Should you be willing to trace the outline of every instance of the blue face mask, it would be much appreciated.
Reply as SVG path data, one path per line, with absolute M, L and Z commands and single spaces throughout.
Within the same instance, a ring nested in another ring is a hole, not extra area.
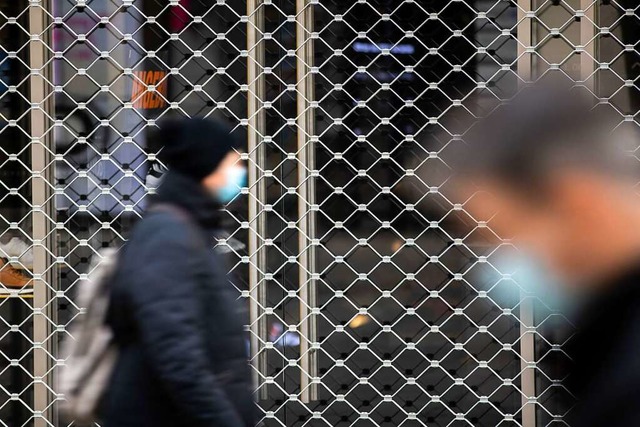
M 556 275 L 536 256 L 522 254 L 519 256 L 506 257 L 502 262 L 506 262 L 503 272 L 507 272 L 512 273 L 512 279 L 522 293 L 522 296 L 532 296 L 537 298 L 551 310 L 566 313 L 570 313 L 578 306 L 581 301 L 581 296 L 569 290 L 570 289 L 562 279 Z
M 217 200 L 223 204 L 226 204 L 232 201 L 241 191 L 247 184 L 247 171 L 245 167 L 235 165 L 226 169 L 225 174 L 226 175 L 225 184 L 222 188 L 217 189 L 214 194 Z
M 544 263 L 536 258 L 531 256 L 526 256 L 519 259 L 514 260 L 515 271 L 513 277 L 525 294 L 529 294 L 538 298 L 552 310 L 566 310 L 570 308 L 572 302 L 570 296 L 566 291 L 566 287 L 558 277 L 551 273 Z

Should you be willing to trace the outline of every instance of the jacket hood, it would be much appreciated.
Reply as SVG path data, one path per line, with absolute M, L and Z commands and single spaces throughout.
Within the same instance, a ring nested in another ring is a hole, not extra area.
M 201 184 L 192 178 L 175 171 L 168 171 L 163 178 L 157 190 L 157 194 L 151 197 L 151 204 L 165 203 L 177 205 L 189 213 L 199 225 L 206 229 L 214 229 L 219 228 L 221 220 L 221 210 L 223 206 L 210 195 Z

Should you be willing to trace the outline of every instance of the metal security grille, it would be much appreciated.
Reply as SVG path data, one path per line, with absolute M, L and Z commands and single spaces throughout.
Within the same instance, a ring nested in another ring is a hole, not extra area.
M 561 347 L 571 332 L 567 320 L 523 288 L 505 259 L 516 250 L 507 241 L 495 247 L 490 218 L 472 218 L 448 189 L 448 160 L 462 140 L 470 119 L 484 116 L 522 84 L 557 69 L 593 91 L 604 110 L 620 116 L 620 131 L 635 133 L 638 97 L 638 7 L 630 0 L 467 0 L 461 1 L 409 0 L 0 0 L 0 399 L 0 426 L 67 425 L 57 414 L 56 371 L 61 363 L 56 347 L 70 321 L 82 313 L 74 301 L 75 288 L 98 248 L 121 244 L 144 209 L 146 195 L 155 188 L 160 167 L 145 135 L 167 114 L 214 117 L 228 122 L 247 143 L 243 156 L 249 166 L 249 186 L 225 210 L 229 234 L 218 241 L 227 252 L 234 285 L 249 308 L 248 335 L 262 421 L 269 426 L 498 426 L 520 425 L 530 427 L 561 423 L 572 399 L 561 383 L 568 360 Z

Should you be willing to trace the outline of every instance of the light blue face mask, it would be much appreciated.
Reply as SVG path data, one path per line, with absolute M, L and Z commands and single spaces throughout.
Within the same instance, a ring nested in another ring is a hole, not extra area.
M 216 190 L 214 194 L 218 201 L 224 204 L 231 202 L 241 191 L 243 187 L 245 187 L 247 183 L 247 171 L 245 167 L 239 166 L 233 166 L 226 169 L 225 174 L 226 175 L 225 184 L 222 188 Z
M 571 298 L 571 294 L 567 291 L 567 287 L 560 278 L 553 274 L 543 262 L 532 256 L 523 256 L 512 260 L 515 272 L 514 270 L 513 278 L 524 293 L 538 298 L 552 310 L 566 311 L 571 309 L 575 301 Z
M 572 312 L 580 303 L 581 297 L 575 293 L 570 291 L 570 289 L 562 279 L 553 273 L 545 264 L 535 256 L 522 254 L 518 256 L 511 256 L 503 258 L 500 263 L 501 266 L 500 270 L 505 273 L 510 273 L 514 284 L 521 293 L 521 297 L 530 296 L 534 297 L 538 299 L 551 310 L 566 313 Z M 505 292 L 508 289 L 502 288 Z

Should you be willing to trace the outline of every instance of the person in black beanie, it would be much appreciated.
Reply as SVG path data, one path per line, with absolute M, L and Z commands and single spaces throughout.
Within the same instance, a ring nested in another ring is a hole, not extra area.
M 231 134 L 229 129 L 220 123 L 212 120 L 200 118 L 185 119 L 181 118 L 170 118 L 160 122 L 157 128 L 150 134 L 151 147 L 158 152 L 158 157 L 169 169 L 180 173 L 197 181 L 201 180 L 215 171 L 218 165 L 228 156 L 237 159 L 238 155 L 233 151 L 239 147 L 239 141 Z
M 159 123 L 157 132 L 150 137 L 159 151 L 158 157 L 168 168 L 144 218 L 136 226 L 122 251 L 112 287 L 111 305 L 108 320 L 120 349 L 118 361 L 103 403 L 103 425 L 107 427 L 238 427 L 254 425 L 256 418 L 243 327 L 245 321 L 236 290 L 229 282 L 220 255 L 213 251 L 213 232 L 220 226 L 219 213 L 222 206 L 234 198 L 245 184 L 246 170 L 237 152 L 238 142 L 220 123 L 203 119 L 172 119 Z

